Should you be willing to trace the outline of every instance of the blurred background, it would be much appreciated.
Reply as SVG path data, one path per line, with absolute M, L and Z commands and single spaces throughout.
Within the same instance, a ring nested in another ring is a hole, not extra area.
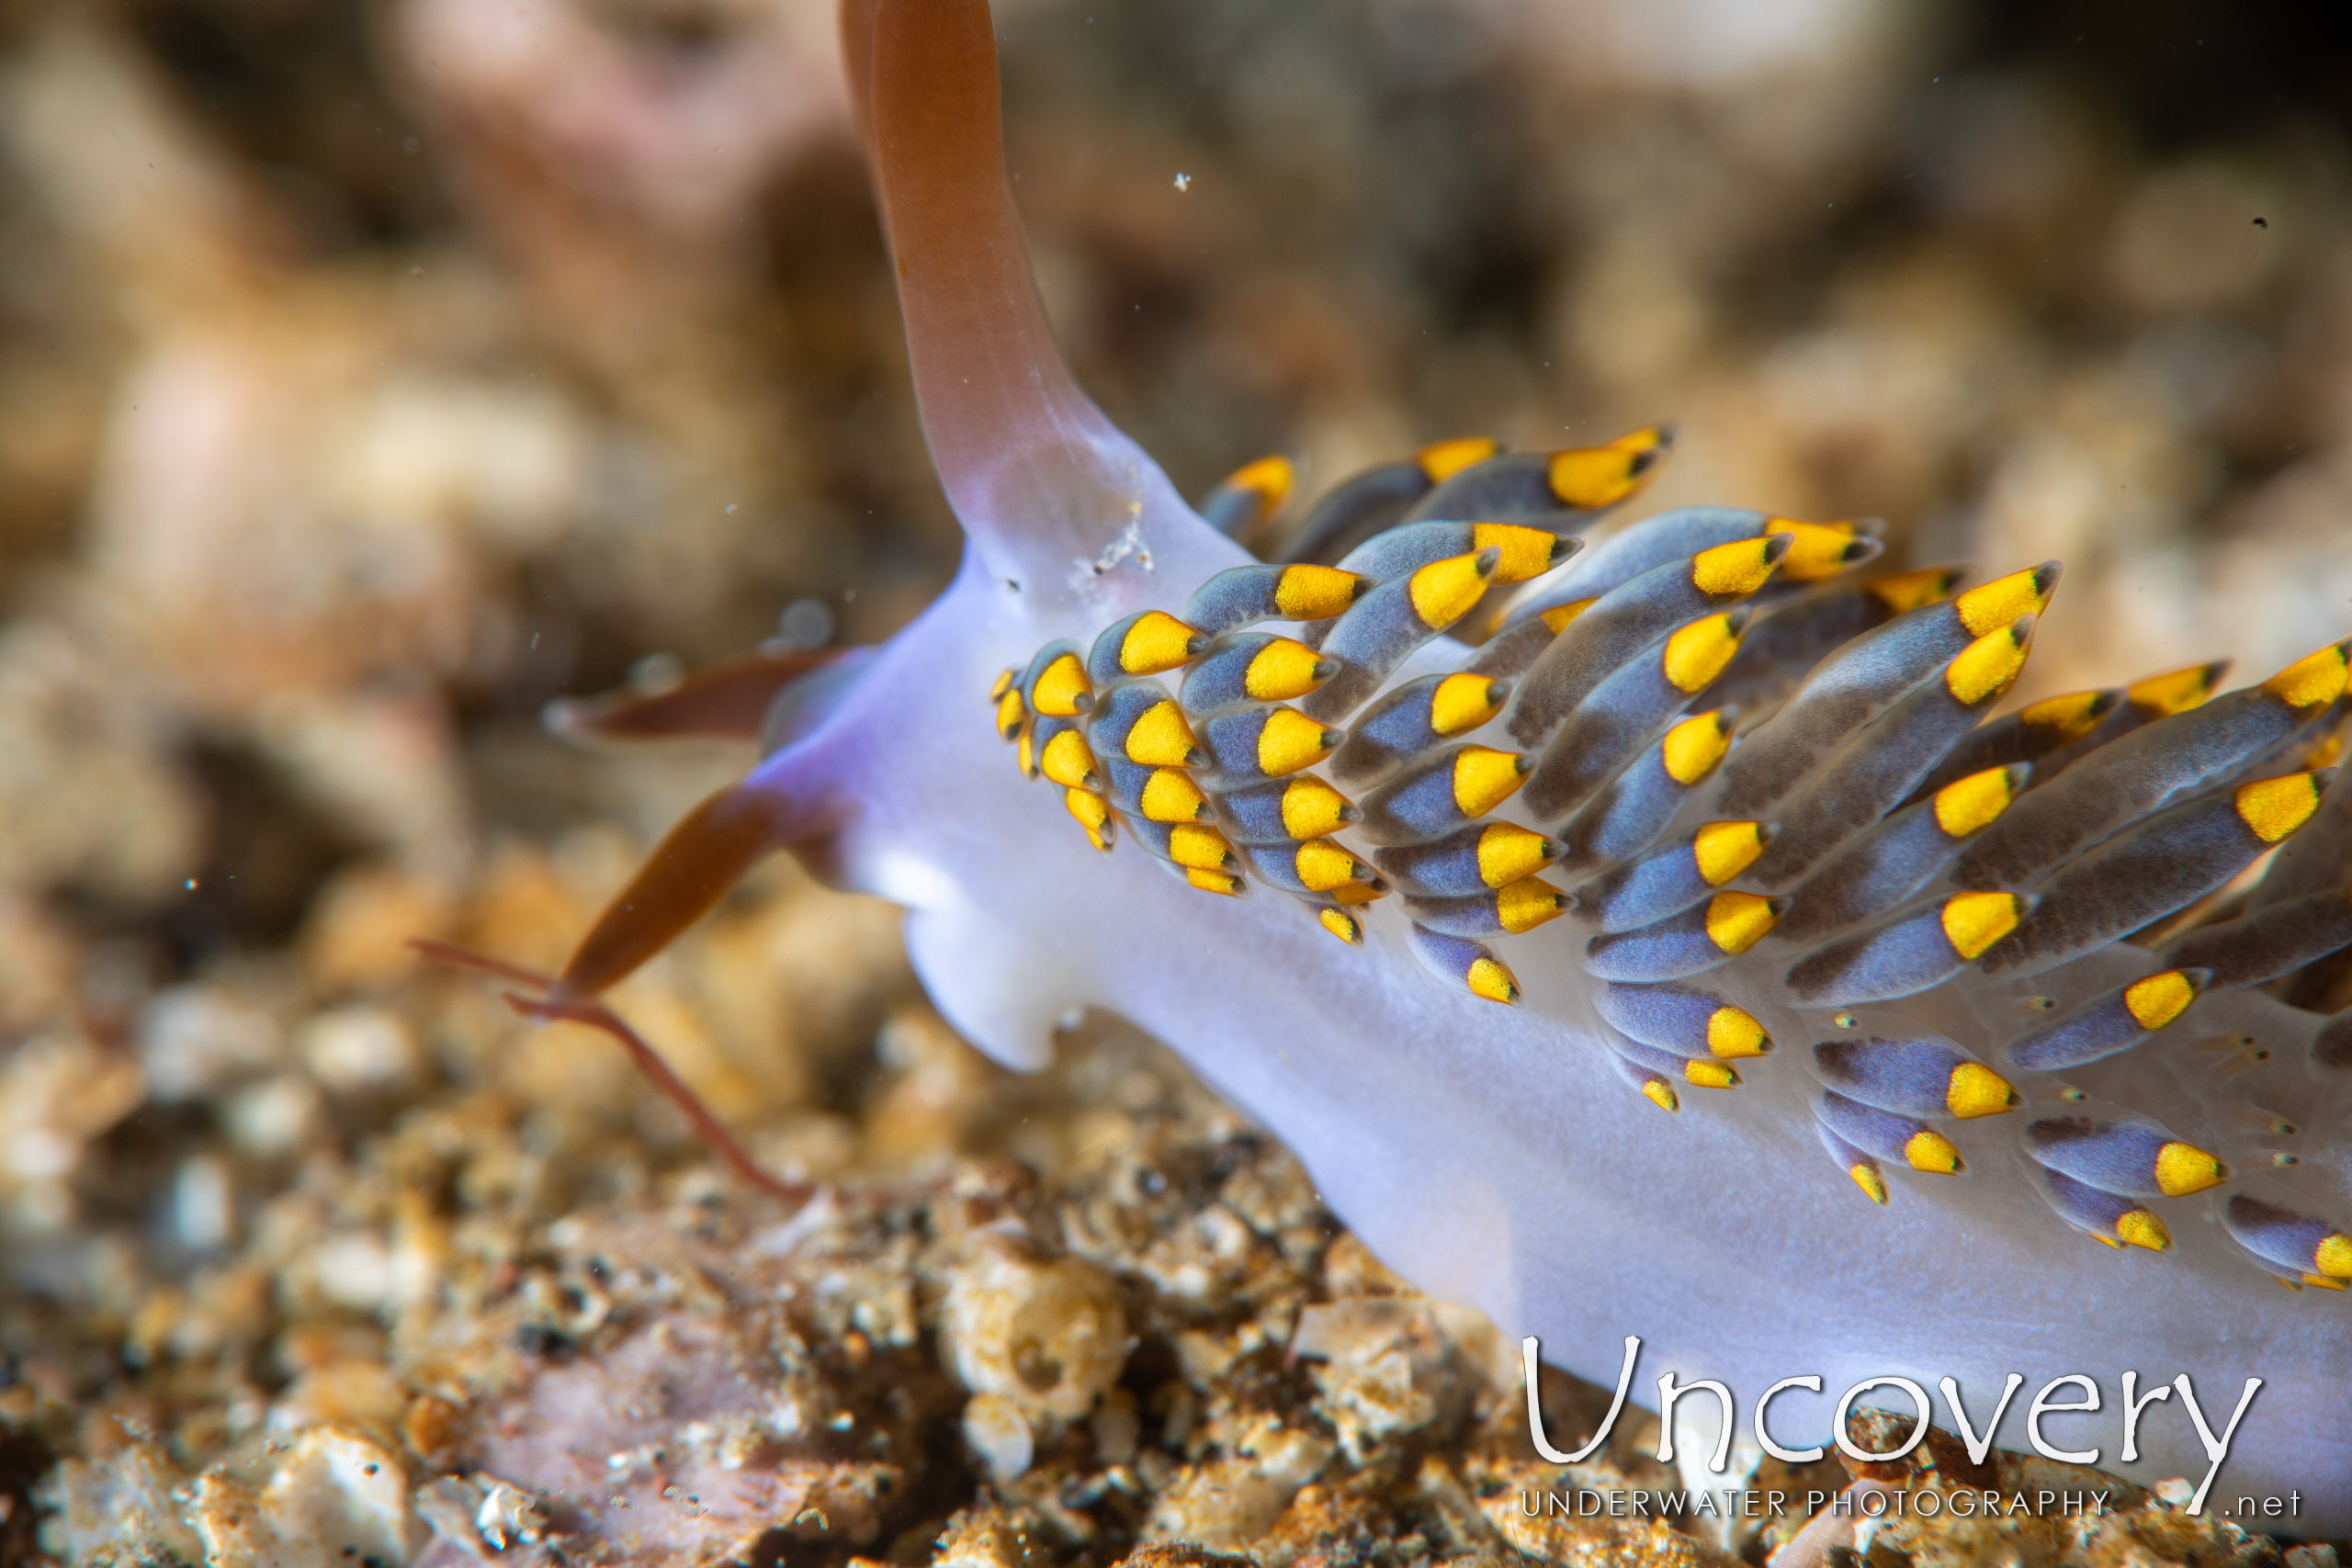
M 401 1160 L 425 1161 L 445 1213 L 480 1201 L 542 1215 L 695 1159 L 677 1120 L 637 1093 L 616 1053 L 517 1027 L 478 986 L 420 983 L 402 942 L 424 931 L 552 963 L 650 840 L 741 758 L 587 754 L 542 732 L 550 698 L 662 680 L 775 637 L 807 644 L 884 637 L 946 581 L 958 547 L 912 419 L 896 311 L 822 0 L 0 0 L 0 1380 L 62 1407 L 140 1399 L 190 1468 L 334 1367 L 398 1368 L 399 1316 L 431 1294 L 399 1267 Z M 1668 417 L 1682 441 L 1640 508 L 1718 501 L 1806 517 L 1883 516 L 1899 561 L 2069 565 L 2021 698 L 2231 654 L 2252 679 L 2352 626 L 2352 20 L 2300 6 L 2084 0 L 1972 5 L 1885 0 L 1000 0 L 1010 158 L 1047 305 L 1081 380 L 1191 494 L 1267 451 L 1300 456 L 1310 489 L 1438 437 L 1491 433 L 1527 448 L 1590 443 Z M 807 1172 L 906 1168 L 1001 1142 L 1050 1162 L 1051 1118 L 1008 1132 L 1003 1086 L 929 1019 L 896 953 L 895 917 L 775 869 L 623 1001 L 772 1158 Z M 0 1450 L 0 1501 L 80 1438 L 51 1427 L 35 1448 Z M 487 1118 L 430 1157 L 399 1141 L 462 1111 Z M 458 1181 L 502 1138 L 530 1178 Z

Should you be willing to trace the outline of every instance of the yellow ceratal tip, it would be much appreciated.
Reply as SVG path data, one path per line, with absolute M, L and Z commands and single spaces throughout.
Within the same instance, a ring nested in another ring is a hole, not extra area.
M 1092 790 L 1100 788 L 1093 756 L 1076 729 L 1063 729 L 1047 741 L 1038 757 L 1038 768 L 1047 779 L 1068 787 Z
M 2022 896 L 2007 893 L 1974 892 L 1958 894 L 1944 901 L 1939 922 L 1949 942 L 1962 959 L 1973 961 L 2014 931 L 2024 916 L 2026 904 Z
M 2133 1208 L 2118 1216 L 2114 1223 L 2115 1235 L 2122 1243 L 2158 1252 L 2168 1250 L 2172 1244 L 2168 1230 L 2154 1213 L 2143 1208 Z
M 1497 894 L 1497 918 L 1506 931 L 1513 935 L 1531 931 L 1558 917 L 1566 908 L 1567 895 L 1536 876 L 1528 876 L 1505 886 Z
M 2166 716 L 2198 707 L 2210 698 L 2232 665 L 2229 660 L 2222 660 L 2160 673 L 2133 683 L 2125 689 L 2125 700 L 2154 717 Z
M 1662 763 L 1670 779 L 1685 787 L 1698 784 L 1709 774 L 1726 753 L 1732 738 L 1733 723 L 1729 710 L 1720 709 L 1680 721 L 1668 730 L 1662 743 Z
M 1568 508 L 1585 510 L 1609 506 L 1624 500 L 1639 489 L 1672 444 L 1673 431 L 1668 424 L 1642 428 L 1600 447 L 1563 449 L 1553 454 L 1549 468 L 1549 483 L 1555 497 Z
M 1987 769 L 1956 781 L 1935 793 L 1932 807 L 1939 829 L 1949 837 L 1960 840 L 1982 831 L 2009 807 L 2031 770 L 2025 764 L 2013 764 Z
M 1372 586 L 1371 580 L 1335 568 L 1308 564 L 1286 566 L 1275 583 L 1274 604 L 1282 618 L 1297 621 L 1312 621 L 1329 618 L 1341 614 Z
M 1363 928 L 1361 919 L 1340 908 L 1325 908 L 1317 910 L 1317 922 L 1332 935 L 1351 946 L 1361 945 L 1363 935 Z
M 1684 1062 L 1682 1070 L 1685 1080 L 1696 1087 L 1725 1090 L 1736 1089 L 1742 1081 L 1736 1068 L 1724 1062 L 1702 1059 L 1690 1059 Z
M 1305 695 L 1317 687 L 1337 671 L 1336 661 L 1322 658 L 1317 651 L 1292 637 L 1274 637 L 1251 658 L 1244 672 L 1244 687 L 1249 696 L 1258 701 L 1283 701 Z
M 1308 767 L 1327 757 L 1344 739 L 1342 733 L 1326 727 L 1292 708 L 1283 707 L 1270 712 L 1257 739 L 1257 759 L 1260 771 L 1270 777 L 1281 777 Z
M 1116 818 L 1102 796 L 1081 789 L 1065 789 L 1064 800 L 1067 811 L 1079 822 L 1095 849 L 1107 853 L 1114 848 L 1116 833 Z
M 2025 664 L 2031 641 L 2034 617 L 2024 615 L 1977 638 L 1951 660 L 1945 670 L 1945 684 L 1951 696 L 1964 706 L 1978 705 L 2006 694 Z
M 1848 1167 L 1848 1173 L 1871 1202 L 1883 1206 L 1888 1202 L 1888 1190 L 1883 1175 L 1874 1164 L 1857 1162 Z
M 1726 820 L 1705 823 L 1694 832 L 1692 850 L 1694 863 L 1702 879 L 1711 886 L 1719 886 L 1746 871 L 1763 852 L 1772 835 L 1772 828 L 1760 822 Z
M 1488 547 L 1430 563 L 1413 571 L 1406 588 L 1414 615 L 1430 630 L 1442 631 L 1461 619 L 1478 601 L 1496 574 L 1500 558 L 1500 551 Z
M 1669 1113 L 1679 1112 L 1679 1098 L 1672 1087 L 1660 1078 L 1652 1076 L 1644 1079 L 1640 1086 L 1641 1092 L 1653 1103 Z
M 1091 687 L 1078 654 L 1066 652 L 1051 661 L 1035 681 L 1030 698 L 1037 713 L 1050 716 L 1076 716 L 1092 705 Z
M 1172 699 L 1161 699 L 1137 716 L 1127 732 L 1125 746 L 1127 760 L 1141 766 L 1175 767 L 1196 765 L 1205 759 L 1180 707 Z
M 1008 667 L 1000 672 L 991 683 L 987 699 L 992 704 L 1001 705 L 1004 697 L 1011 693 L 1019 675 L 1019 671 Z
M 2332 1233 L 2319 1243 L 2314 1251 L 2314 1267 L 2320 1275 L 2330 1280 L 2352 1280 L 2352 1238 L 2341 1233 Z
M 1027 725 L 1029 716 L 1019 692 L 1008 690 L 997 699 L 995 720 L 998 732 L 1001 739 L 1008 742 L 1015 741 Z
M 1327 893 L 1351 884 L 1372 882 L 1376 879 L 1371 867 L 1343 848 L 1325 839 L 1314 839 L 1299 845 L 1294 852 L 1293 863 L 1301 883 L 1312 892 Z
M 1930 1129 L 1922 1129 L 1910 1136 L 1904 1145 L 1904 1155 L 1911 1168 L 1933 1174 L 1957 1174 L 1966 1168 L 1958 1148 L 1948 1139 Z
M 1718 1007 L 1709 1019 L 1707 1026 L 1707 1043 L 1710 1054 L 1720 1058 L 1743 1059 L 1767 1055 L 1773 1048 L 1773 1043 L 1762 1025 L 1750 1014 L 1739 1008 L 1726 1004 Z
M 1563 846 L 1543 835 L 1515 824 L 1497 822 L 1482 828 L 1476 845 L 1476 861 L 1480 880 L 1487 887 L 1499 889 L 1535 872 L 1566 852 Z
M 1038 776 L 1039 761 L 1033 727 L 1024 723 L 1016 739 L 1016 762 L 1023 778 L 1033 781 Z
M 1118 657 L 1121 671 L 1131 676 L 1147 676 L 1177 669 L 1190 662 L 1206 647 L 1207 637 L 1174 617 L 1160 611 L 1148 611 L 1136 619 L 1121 640 Z
M 1538 613 L 1538 617 L 1551 633 L 1555 637 L 1598 602 L 1597 595 L 1549 607 Z
M 1690 584 L 1701 592 L 1714 596 L 1747 596 L 1760 588 L 1789 552 L 1791 535 L 1769 534 L 1759 537 L 1739 540 L 1702 551 L 1690 558 Z
M 2336 700 L 2346 685 L 2346 650 L 2352 648 L 2352 638 L 2325 647 L 2287 667 L 2264 683 L 2261 689 L 2299 711 Z
M 1703 926 L 1711 942 L 1723 953 L 1735 956 L 1745 953 L 1768 935 L 1787 906 L 1786 899 L 1770 899 L 1743 892 L 1722 892 L 1713 896 L 1706 908 Z
M 1962 1062 L 1953 1068 L 1946 1084 L 1945 1101 L 1950 1113 L 1957 1119 L 1969 1120 L 1999 1114 L 2015 1108 L 2019 1101 L 2016 1089 L 2004 1078 L 1976 1062 Z
M 1177 863 L 1191 869 L 1229 871 L 1236 865 L 1236 859 L 1230 845 L 1222 833 L 1214 829 L 1193 824 L 1173 827 L 1170 835 L 1169 856 Z
M 2154 1164 L 2154 1175 L 2160 1192 L 2168 1197 L 2184 1196 L 2210 1189 L 2228 1179 L 2229 1168 L 2212 1154 L 2181 1142 L 2167 1142 L 2159 1148 Z
M 1337 905 L 1352 907 L 1370 903 L 1386 896 L 1390 889 L 1386 882 L 1375 877 L 1371 880 L 1327 889 L 1323 896 Z
M 1498 558 L 1492 581 L 1498 585 L 1522 582 L 1541 574 L 1563 558 L 1572 547 L 1571 541 L 1546 530 L 1513 524 L 1475 523 L 1472 529 L 1472 550 L 1496 549 Z
M 1876 578 L 1867 584 L 1868 591 L 1881 601 L 1892 614 L 1901 615 L 1950 597 L 1961 576 L 1957 569 L 1946 567 L 1901 571 Z
M 1146 779 L 1138 799 L 1145 818 L 1160 823 L 1182 823 L 1206 820 L 1210 812 L 1205 795 L 1181 767 L 1157 767 Z
M 1464 975 L 1464 983 L 1472 993 L 1485 999 L 1507 1005 L 1516 1005 L 1521 996 L 1521 989 L 1515 976 L 1506 965 L 1490 957 L 1480 957 L 1472 962 Z
M 2063 694 L 2030 704 L 2018 712 L 2022 724 L 2041 733 L 2041 743 L 2050 746 L 2066 745 L 2086 734 L 2122 700 L 2122 694 L 2114 690 L 2093 690 Z
M 1228 897 L 1241 897 L 1246 891 L 1246 881 L 1238 874 L 1213 869 L 1193 867 L 1185 869 L 1185 877 L 1188 884 L 1197 889 Z
M 2254 781 L 2239 787 L 2233 795 L 2234 809 L 2241 819 L 2264 843 L 2277 843 L 2303 826 L 2317 809 L 2324 786 L 2317 774 L 2302 773 Z
M 1703 618 L 1676 630 L 1667 640 L 1660 666 L 1666 679 L 1678 690 L 1693 694 L 1711 683 L 1736 655 L 1748 615 L 1745 607 Z
M 2122 996 L 2127 1010 L 2143 1030 L 2153 1032 L 2169 1025 L 2184 1012 L 2199 993 L 2211 972 L 2173 970 L 2149 976 L 2126 987 Z
M 1464 817 L 1474 818 L 1487 814 L 1521 787 L 1532 766 L 1532 760 L 1524 755 L 1471 744 L 1455 755 L 1451 785 L 1455 806 Z
M 1415 455 L 1415 459 L 1428 481 L 1433 486 L 1469 468 L 1496 456 L 1501 449 L 1499 442 L 1490 437 L 1455 437 L 1421 447 Z
M 1253 493 L 1259 500 L 1258 516 L 1261 519 L 1270 516 L 1283 505 L 1296 484 L 1296 467 L 1288 457 L 1277 454 L 1261 457 L 1236 469 L 1223 482 L 1224 487 Z
M 1445 676 L 1430 693 L 1430 726 L 1438 736 L 1453 736 L 1476 728 L 1498 712 L 1510 689 L 1509 682 L 1464 672 Z
M 2047 607 L 2063 570 L 2059 562 L 2050 561 L 2031 570 L 2012 573 L 1960 594 L 1951 604 L 1963 626 L 1972 636 L 1981 637 L 2029 614 L 2039 614 Z
M 1280 804 L 1283 830 L 1291 839 L 1305 840 L 1321 837 L 1361 817 L 1361 813 L 1338 791 L 1321 779 L 1310 775 L 1295 779 L 1284 788 Z
M 1776 516 L 1767 519 L 1760 531 L 1769 536 L 1786 536 L 1791 542 L 1787 556 L 1780 564 L 1781 575 L 1792 581 L 1807 581 L 1831 576 L 1870 554 L 1871 546 L 1851 520 L 1815 523 Z

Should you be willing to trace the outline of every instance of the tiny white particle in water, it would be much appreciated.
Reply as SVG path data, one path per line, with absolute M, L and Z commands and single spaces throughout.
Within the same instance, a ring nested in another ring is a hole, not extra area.
M 1187 173 L 1180 172 L 1175 175 L 1173 182 L 1175 188 L 1181 192 L 1188 190 L 1192 178 Z

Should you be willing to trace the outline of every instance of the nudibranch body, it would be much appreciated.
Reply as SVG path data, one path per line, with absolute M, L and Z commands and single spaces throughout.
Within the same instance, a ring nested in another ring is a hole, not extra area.
M 849 0 L 843 35 L 897 267 L 924 431 L 968 546 L 954 586 L 896 638 L 786 685 L 766 715 L 764 761 L 686 820 L 581 946 L 557 995 L 592 996 L 662 944 L 759 852 L 787 842 L 841 880 L 906 904 L 910 954 L 943 1013 L 1001 1060 L 1036 1066 L 1059 1019 L 1102 1008 L 1159 1036 L 1298 1153 L 1335 1210 L 1408 1278 L 1482 1310 L 1574 1373 L 1612 1382 L 1627 1334 L 1643 1337 L 1645 1370 L 1727 1383 L 1744 1424 L 1770 1384 L 1818 1375 L 1772 1403 L 1773 1436 L 1790 1447 L 1825 1441 L 1838 1392 L 1874 1376 L 1957 1382 L 1980 1428 L 2013 1371 L 2031 1389 L 2078 1373 L 2107 1393 L 2099 1414 L 2047 1418 L 2044 1437 L 2138 1478 L 2200 1477 L 2249 1378 L 2260 1378 L 2215 1495 L 2301 1493 L 2301 1530 L 2352 1529 L 2352 1192 L 2346 1192 L 2352 1024 L 2296 1009 L 2271 986 L 2352 942 L 2352 789 L 2325 770 L 2345 716 L 2346 644 L 2219 696 L 2211 668 L 1988 716 L 2015 679 L 2058 584 L 2054 563 L 1964 585 L 1954 571 L 1884 572 L 1866 532 L 1713 508 L 1599 527 L 1662 445 L 1656 432 L 1580 454 L 1505 456 L 1451 443 L 1335 491 L 1269 562 L 1239 545 L 1287 479 L 1279 464 L 1242 470 L 1197 513 L 1080 392 L 1049 339 L 1000 162 L 994 39 L 983 0 Z M 2188 1373 L 2198 1397 L 2144 1405 L 2124 1450 L 2124 1374 L 2153 1390 Z M 2026 1446 L 2022 1397 L 1997 1440 Z M 2284 844 L 2249 893 L 2240 874 Z

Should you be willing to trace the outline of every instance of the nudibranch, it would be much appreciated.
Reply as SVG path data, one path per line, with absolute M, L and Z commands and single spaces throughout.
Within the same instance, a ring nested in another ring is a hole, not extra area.
M 1649 1370 L 1727 1383 L 1743 1422 L 1770 1384 L 1807 1373 L 1826 1382 L 1772 1403 L 1781 1443 L 1825 1441 L 1837 1392 L 1873 1376 L 1957 1382 L 1980 1428 L 2007 1379 L 2091 1378 L 2110 1402 L 2045 1432 L 2133 1477 L 2203 1476 L 2211 1462 L 2186 1398 L 2145 1404 L 2128 1447 L 2114 1390 L 2190 1376 L 2216 1432 L 2257 1377 L 2216 1495 L 2301 1493 L 2301 1531 L 2352 1530 L 2351 1015 L 2320 1015 L 2352 931 L 2352 787 L 2329 770 L 2346 720 L 2346 641 L 2227 693 L 2211 665 L 1995 716 L 2059 586 L 2055 562 L 1967 583 L 1959 570 L 1881 571 L 1871 530 L 1712 507 L 1605 524 L 1666 450 L 1664 431 L 1556 455 L 1451 441 L 1343 483 L 1282 529 L 1286 463 L 1251 464 L 1193 509 L 1073 383 L 1034 289 L 1001 159 L 995 46 L 985 0 L 846 0 L 843 43 L 898 279 L 923 431 L 967 546 L 953 587 L 888 644 L 830 660 L 758 659 L 586 720 L 610 731 L 758 732 L 763 760 L 682 822 L 581 943 L 543 1010 L 573 1016 L 706 910 L 753 858 L 788 844 L 835 880 L 903 903 L 912 961 L 945 1017 L 1006 1063 L 1039 1066 L 1058 1019 L 1107 1009 L 1155 1033 L 1297 1152 L 1334 1209 L 1401 1273 L 1525 1335 L 1570 1372 L 1612 1382 L 1626 1335 L 1641 1336 Z M 2026 1400 L 2015 1400 L 1996 1440 L 2026 1446 Z

